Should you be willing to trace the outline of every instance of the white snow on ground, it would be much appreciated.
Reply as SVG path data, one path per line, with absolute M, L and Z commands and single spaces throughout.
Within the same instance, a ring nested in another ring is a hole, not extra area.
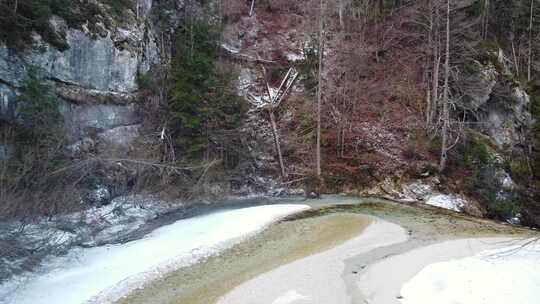
M 447 209 L 456 211 L 460 212 L 465 205 L 466 201 L 456 196 L 450 195 L 440 194 L 429 197 L 426 203 L 426 204 Z
M 292 52 L 286 54 L 287 59 L 291 62 L 296 62 L 300 61 L 305 60 L 305 55 L 303 53 L 299 54 Z
M 237 54 L 241 51 L 237 48 L 232 46 L 225 43 L 222 43 L 221 46 L 223 49 L 231 54 Z
M 215 253 L 240 241 L 244 238 L 259 231 L 271 223 L 287 215 L 308 209 L 307 205 L 268 205 L 221 212 L 178 221 L 170 225 L 157 229 L 142 239 L 123 244 L 89 248 L 79 248 L 71 250 L 66 256 L 54 258 L 45 263 L 36 273 L 22 277 L 18 277 L 0 286 L 0 303 L 13 304 L 67 303 L 72 304 L 88 302 L 106 303 L 117 299 L 130 290 L 140 286 L 146 281 L 160 276 L 165 272 L 189 265 L 204 257 Z
M 427 266 L 402 287 L 401 294 L 404 298 L 400 301 L 404 304 L 452 304 L 456 303 L 463 304 L 540 304 L 540 244 L 526 246 L 522 248 L 517 246 L 485 251 L 474 256 L 465 258 L 432 264 Z
M 302 295 L 297 292 L 297 291 L 292 290 L 287 293 L 281 297 L 280 297 L 272 302 L 272 304 L 290 304 L 292 303 L 297 304 L 299 300 L 300 301 L 308 299 L 308 297 Z

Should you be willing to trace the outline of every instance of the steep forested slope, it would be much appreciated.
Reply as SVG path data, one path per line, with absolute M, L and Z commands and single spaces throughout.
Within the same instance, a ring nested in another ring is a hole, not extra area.
M 240 194 L 302 188 L 307 192 L 345 192 L 390 196 L 396 199 L 426 199 L 426 193 L 453 193 L 468 201 L 467 212 L 503 219 L 519 218 L 526 224 L 539 224 L 538 148 L 539 78 L 537 9 L 540 5 L 534 0 L 448 0 L 388 1 L 341 0 L 187 1 L 162 0 L 84 1 L 47 1 L 23 0 L 2 2 L 0 18 L 0 80 L 2 141 L 0 148 L 3 215 L 48 214 L 81 208 L 80 201 L 90 204 L 107 204 L 111 198 L 130 192 L 158 193 L 164 196 L 190 198 L 209 195 Z M 320 141 L 320 175 L 317 168 Z

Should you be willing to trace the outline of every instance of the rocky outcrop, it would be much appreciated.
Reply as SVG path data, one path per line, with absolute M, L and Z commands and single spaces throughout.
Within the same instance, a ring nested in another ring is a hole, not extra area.
M 105 103 L 123 105 L 134 103 L 136 100 L 136 95 L 128 93 L 109 91 L 103 91 L 91 89 L 86 89 L 79 86 L 58 84 L 56 86 L 56 92 L 58 96 L 67 101 L 78 104 L 107 104 Z
M 517 214 L 520 189 L 512 179 L 513 172 L 507 160 L 525 159 L 528 149 L 527 138 L 532 126 L 532 120 L 530 110 L 530 97 L 508 67 L 508 60 L 501 49 L 484 50 L 486 61 L 482 63 L 475 61 L 466 68 L 467 72 L 457 84 L 456 88 L 462 96 L 458 102 L 458 106 L 467 113 L 470 129 L 465 132 L 465 143 L 468 148 L 459 152 L 465 161 L 464 165 L 470 172 L 468 177 L 470 190 L 483 204 L 488 213 L 494 217 L 509 219 L 514 218 Z
M 464 98 L 460 105 L 472 111 L 476 111 L 481 107 L 485 106 L 490 99 L 494 89 L 497 84 L 497 78 L 499 74 L 494 66 L 484 66 L 478 62 L 474 62 L 474 68 L 478 69 L 478 71 L 465 76 L 464 77 L 463 81 L 458 84 L 458 88 L 462 90 Z
M 61 104 L 61 112 L 64 117 L 64 122 L 66 135 L 71 142 L 77 141 L 89 136 L 95 136 L 112 129 L 123 126 L 130 126 L 140 124 L 140 118 L 137 112 L 137 106 L 134 104 L 121 105 L 109 104 L 98 104 L 82 105 L 65 102 Z
M 432 176 L 421 179 L 402 181 L 398 179 L 387 178 L 372 187 L 355 194 L 360 194 L 361 196 L 380 197 L 399 202 L 406 203 L 420 203 L 451 210 L 458 212 L 463 212 L 475 216 L 483 216 L 485 212 L 478 202 L 474 199 L 461 194 L 449 192 L 444 187 L 437 176 Z
M 478 129 L 492 138 L 499 149 L 511 151 L 521 145 L 525 136 L 524 132 L 530 128 L 531 122 L 531 116 L 527 109 L 530 102 L 529 96 L 519 84 L 511 80 L 512 75 L 505 65 L 506 59 L 501 50 L 492 53 L 490 58 L 496 58 L 496 63 L 483 64 L 474 61 L 473 67 L 476 71 L 464 76 L 462 80 L 457 83 L 457 87 L 461 92 L 463 97 L 458 103 L 461 108 L 475 115 L 476 124 Z
M 55 90 L 61 101 L 61 112 L 64 116 L 66 136 L 71 143 L 76 143 L 91 135 L 101 134 L 100 139 L 116 133 L 107 131 L 120 127 L 134 126 L 122 129 L 123 136 L 112 136 L 104 141 L 113 145 L 118 144 L 125 147 L 127 140 L 135 137 L 140 119 L 137 114 L 136 95 L 138 89 L 137 76 L 148 72 L 152 65 L 159 63 L 158 46 L 154 38 L 154 31 L 149 15 L 153 2 L 149 0 L 139 2 L 139 19 L 132 16 L 107 28 L 102 23 L 92 27 L 93 32 L 83 25 L 81 29 L 69 28 L 63 20 L 55 16 L 50 22 L 58 33 L 62 33 L 69 48 L 62 51 L 46 43 L 36 34 L 34 48 L 22 52 L 13 50 L 4 45 L 0 45 L 0 118 L 7 120 L 15 120 L 17 105 L 17 95 L 31 65 L 40 69 L 45 79 L 55 86 Z
M 145 73 L 152 63 L 157 63 L 157 44 L 152 40 L 151 29 L 144 22 L 129 25 L 132 30 L 118 28 L 102 33 L 96 36 L 87 30 L 71 29 L 66 29 L 66 39 L 69 49 L 61 51 L 42 41 L 40 37 L 36 36 L 37 49 L 21 53 L 9 49 L 4 45 L 0 47 L 0 79 L 16 87 L 20 86 L 26 75 L 26 71 L 29 65 L 39 66 L 46 73 L 46 77 L 59 82 L 70 84 L 89 89 L 119 92 L 133 92 L 137 90 L 136 76 L 138 72 Z M 55 23 L 62 24 L 58 27 L 63 29 L 67 27 L 62 20 L 56 18 Z

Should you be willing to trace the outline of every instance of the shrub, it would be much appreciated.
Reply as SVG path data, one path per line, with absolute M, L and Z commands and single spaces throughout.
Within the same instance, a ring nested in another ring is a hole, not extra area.
M 145 74 L 138 72 L 137 75 L 137 83 L 139 90 L 145 93 L 147 92 L 152 93 L 156 93 L 158 85 L 156 84 L 155 80 L 150 73 L 145 73 Z
M 123 16 L 125 10 L 129 8 L 132 8 L 133 5 L 131 0 L 104 0 L 103 2 L 108 5 L 111 9 L 113 14 L 119 17 Z M 67 1 L 65 0 L 60 0 L 63 1 Z
M 350 177 L 348 178 L 345 176 L 330 174 L 326 174 L 324 175 L 323 176 L 323 183 L 327 191 L 331 193 L 341 193 L 345 184 L 348 179 L 352 179 Z
M 48 21 L 52 14 L 50 6 L 48 2 L 37 0 L 21 0 L 17 1 L 11 0 L 0 2 L 0 39 L 8 44 L 8 46 L 21 49 L 32 43 L 32 31 L 40 33 L 49 28 Z
M 511 159 L 508 164 L 509 169 L 512 174 L 512 177 L 519 183 L 523 184 L 527 184 L 530 178 L 530 172 L 531 174 L 527 160 L 524 158 L 514 158 L 516 159 Z

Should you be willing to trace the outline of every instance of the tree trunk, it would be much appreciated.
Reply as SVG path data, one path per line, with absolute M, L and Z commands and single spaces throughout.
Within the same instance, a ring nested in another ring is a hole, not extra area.
M 431 102 L 431 83 L 428 81 L 430 80 L 426 80 L 427 85 L 426 86 L 426 111 L 425 116 L 426 122 L 426 128 L 428 131 L 431 127 Z
M 446 39 L 445 62 L 444 81 L 443 104 L 443 117 L 442 138 L 441 147 L 440 166 L 440 170 L 443 171 L 446 167 L 448 147 L 449 116 L 449 110 L 448 106 L 449 100 L 449 86 L 450 44 L 450 0 L 447 0 L 446 32 Z
M 346 131 L 344 126 L 342 129 L 342 134 L 341 136 L 342 140 L 340 154 L 340 158 L 344 158 L 345 143 L 346 135 Z
M 484 0 L 484 5 L 482 15 L 482 37 L 484 40 L 487 39 L 488 30 L 489 24 L 489 7 L 490 5 L 489 0 Z
M 320 0 L 320 5 L 319 28 L 319 50 L 318 48 L 319 56 L 318 83 L 317 96 L 317 115 L 316 119 L 317 123 L 316 146 L 316 174 L 319 178 L 321 175 L 321 110 L 322 88 L 322 76 L 324 45 L 324 13 L 323 0 Z
M 511 44 L 514 61 L 514 65 L 516 76 L 520 77 L 519 76 L 520 73 L 519 62 L 517 54 L 515 47 L 514 40 L 512 40 Z
M 530 8 L 529 29 L 529 42 L 528 57 L 527 78 L 528 81 L 531 81 L 532 77 L 531 75 L 532 55 L 532 50 L 533 46 L 532 45 L 533 41 L 532 36 L 533 20 L 534 0 L 531 0 L 530 4 Z
M 435 11 L 433 26 L 434 30 L 432 39 L 433 43 L 433 75 L 431 95 L 432 100 L 431 105 L 431 110 L 430 119 L 431 117 L 430 125 L 433 125 L 433 121 L 437 116 L 439 99 L 439 78 L 440 62 L 441 58 L 440 53 L 440 40 L 438 27 L 439 23 L 440 17 L 438 2 L 436 2 L 433 7 Z
M 339 0 L 338 9 L 339 20 L 341 32 L 342 30 L 343 32 L 345 27 L 344 22 L 344 9 L 345 5 L 344 1 L 346 0 Z
M 433 80 L 432 87 L 433 85 L 432 94 L 432 99 L 431 108 L 432 112 L 430 116 L 431 118 L 431 124 L 433 124 L 433 120 L 437 117 L 438 112 L 439 100 L 438 101 L 439 95 L 439 78 L 440 62 L 441 60 L 439 48 L 437 45 L 435 48 L 435 52 L 433 60 L 434 67 L 433 68 Z M 438 46 L 438 40 L 436 43 Z
M 337 134 L 337 138 L 336 153 L 338 158 L 340 157 L 341 143 L 341 127 L 338 123 Z
M 252 1 L 249 14 L 250 18 L 253 14 L 253 13 L 255 5 L 255 0 L 252 0 Z
M 431 109 L 432 105 L 431 94 L 431 81 L 429 80 L 428 67 L 431 63 L 431 58 L 427 55 L 426 64 L 425 74 L 426 90 L 426 118 L 425 116 L 426 122 L 426 129 L 430 129 L 431 125 Z M 431 53 L 427 53 L 432 55 L 434 46 L 433 39 L 433 5 L 432 0 L 430 0 L 428 4 L 429 12 L 429 17 L 428 40 L 428 47 Z M 433 58 L 435 56 L 431 56 Z
M 286 179 L 286 173 L 285 169 L 281 150 L 280 145 L 280 141 L 275 118 L 272 108 L 268 110 L 269 113 L 274 141 L 280 167 L 282 177 Z

